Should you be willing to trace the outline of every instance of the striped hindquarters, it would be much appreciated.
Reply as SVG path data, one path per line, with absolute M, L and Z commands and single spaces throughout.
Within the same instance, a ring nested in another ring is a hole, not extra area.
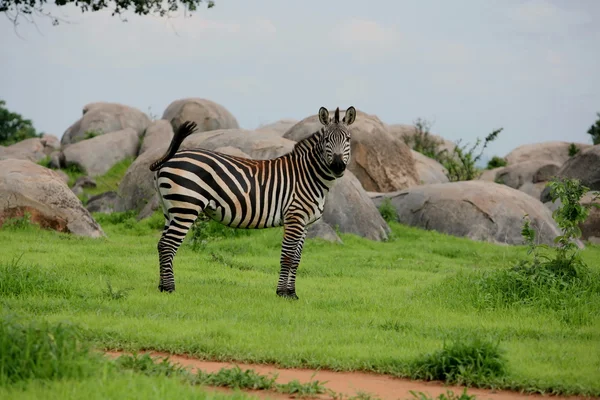
M 264 228 L 282 225 L 283 212 L 290 204 L 297 175 L 288 156 L 270 160 L 252 160 L 199 149 L 179 151 L 161 167 L 157 174 L 157 186 L 162 200 L 165 213 L 171 218 L 184 214 L 197 216 L 203 210 L 212 218 L 228 226 L 236 228 Z

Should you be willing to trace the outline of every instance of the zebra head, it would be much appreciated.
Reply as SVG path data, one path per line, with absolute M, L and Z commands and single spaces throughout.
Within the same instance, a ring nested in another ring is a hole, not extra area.
M 318 114 L 319 120 L 324 126 L 321 140 L 324 162 L 336 178 L 343 176 L 345 170 L 350 160 L 351 146 L 350 147 L 351 134 L 348 128 L 355 120 L 356 116 L 356 112 L 355 108 L 351 106 L 346 111 L 342 120 L 340 120 L 340 111 L 337 107 L 332 118 L 329 116 L 329 112 L 325 107 L 321 107 Z

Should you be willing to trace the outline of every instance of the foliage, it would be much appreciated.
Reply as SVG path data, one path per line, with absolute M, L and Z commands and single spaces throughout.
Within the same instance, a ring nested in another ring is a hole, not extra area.
M 100 1 L 84 0 L 80 1 L 70 0 L 56 0 L 55 5 L 59 7 L 72 4 L 80 8 L 81 13 L 101 11 L 107 9 L 112 11 L 112 16 L 118 15 L 122 16 L 126 11 L 132 11 L 138 15 L 153 15 L 163 17 L 168 16 L 180 9 L 190 12 L 196 11 L 198 7 L 203 3 L 207 3 L 207 8 L 212 8 L 215 4 L 214 0 L 129 0 L 114 0 Z M 45 11 L 47 0 L 0 0 L 0 12 L 4 12 L 11 21 L 16 24 L 20 17 L 29 20 L 35 15 L 49 17 L 52 21 L 53 25 L 57 25 L 64 20 Z
M 129 291 L 133 290 L 134 289 L 130 287 L 121 289 L 114 289 L 109 279 L 106 280 L 106 285 L 107 287 L 103 292 L 108 299 L 117 300 L 123 299 L 127 297 Z
M 33 126 L 32 121 L 28 119 L 24 119 L 20 114 L 10 111 L 5 107 L 6 103 L 4 100 L 0 100 L 0 145 L 8 146 L 28 138 L 42 137 L 42 133 L 38 134 Z M 0 1 L 0 11 L 2 2 Z
M 475 400 L 477 395 L 469 395 L 467 392 L 467 388 L 465 387 L 460 395 L 455 394 L 452 390 L 448 390 L 444 393 L 440 394 L 435 398 L 430 395 L 426 394 L 423 392 L 418 392 L 411 390 L 410 392 L 413 396 L 414 400 Z
M 92 357 L 89 351 L 89 347 L 81 339 L 81 332 L 74 326 L 62 323 L 54 324 L 33 321 L 25 322 L 12 314 L 3 313 L 0 317 L 0 386 L 33 379 L 52 379 L 79 378 L 89 375 L 91 371 L 90 361 Z
M 1 226 L 3 229 L 12 230 L 19 230 L 26 229 L 32 225 L 31 218 L 31 214 L 26 210 L 21 217 L 15 217 L 6 219 Z
M 104 133 L 100 130 L 97 130 L 91 129 L 84 132 L 84 137 L 80 140 L 85 140 L 94 138 L 95 137 L 100 136 Z
M 478 338 L 466 341 L 457 341 L 450 344 L 445 343 L 442 349 L 419 358 L 410 365 L 410 375 L 413 379 L 436 380 L 465 385 L 470 385 L 496 378 L 504 377 L 507 370 L 505 358 L 499 348 L 499 344 Z
M 481 140 L 478 138 L 473 146 L 467 150 L 467 145 L 462 146 L 460 145 L 461 141 L 457 142 L 452 155 L 445 158 L 443 164 L 447 171 L 447 176 L 450 182 L 471 180 L 476 179 L 480 174 L 480 170 L 475 166 L 482 156 L 485 149 L 489 143 L 495 140 L 503 128 L 494 131 L 486 137 L 478 154 L 476 156 L 476 149 L 481 144 Z
M 488 162 L 486 169 L 490 170 L 496 168 L 503 167 L 507 165 L 507 161 L 503 158 L 498 156 L 493 156 Z
M 398 219 L 397 211 L 391 202 L 390 198 L 389 197 L 385 197 L 381 204 L 378 208 L 379 211 L 384 220 L 387 222 L 397 221 Z
M 571 143 L 569 146 L 568 151 L 569 157 L 573 157 L 574 156 L 578 153 L 579 153 L 580 149 L 574 144 L 576 143 Z
M 587 132 L 592 137 L 592 141 L 594 145 L 600 144 L 600 113 L 597 113 L 598 120 L 595 123 L 595 124 L 590 127 Z
M 435 138 L 430 132 L 431 123 L 429 121 L 418 118 L 414 123 L 414 133 L 403 136 L 404 142 L 412 149 L 428 157 L 436 160 L 440 162 L 445 158 L 446 150 L 439 150 L 439 148 L 443 143 L 443 141 Z
M 207 242 L 215 240 L 228 239 L 244 236 L 251 234 L 251 230 L 247 229 L 237 229 L 229 227 L 214 220 L 202 212 L 190 229 L 190 241 L 193 249 L 196 251 L 204 248 Z

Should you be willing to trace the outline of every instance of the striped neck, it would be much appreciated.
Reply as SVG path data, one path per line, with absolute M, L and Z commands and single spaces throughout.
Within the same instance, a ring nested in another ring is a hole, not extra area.
M 284 156 L 296 161 L 300 168 L 310 170 L 309 173 L 320 181 L 326 188 L 330 188 L 333 184 L 335 180 L 335 176 L 334 176 L 325 162 L 323 156 L 324 149 L 321 140 L 325 130 L 322 128 L 296 144 L 291 152 Z

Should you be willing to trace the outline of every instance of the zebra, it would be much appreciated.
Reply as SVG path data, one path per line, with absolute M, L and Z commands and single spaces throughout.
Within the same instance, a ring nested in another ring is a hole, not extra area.
M 342 177 L 350 160 L 351 151 L 349 126 L 356 120 L 356 109 L 351 105 L 341 120 L 339 106 L 331 117 L 326 107 L 319 108 L 318 119 L 323 126 L 311 135 L 295 144 L 291 152 L 276 158 L 265 160 L 257 160 L 228 155 L 203 149 L 178 150 L 184 139 L 197 130 L 196 122 L 186 121 L 177 129 L 165 154 L 149 166 L 154 173 L 154 184 L 165 219 L 165 225 L 157 247 L 159 255 L 159 282 L 158 289 L 162 292 L 173 292 L 175 288 L 173 260 L 188 231 L 201 212 L 224 225 L 235 228 L 256 229 L 284 226 L 280 260 L 280 271 L 276 291 L 277 296 L 298 300 L 295 285 L 296 273 L 300 260 L 308 226 L 321 218 L 328 192 L 336 180 Z

